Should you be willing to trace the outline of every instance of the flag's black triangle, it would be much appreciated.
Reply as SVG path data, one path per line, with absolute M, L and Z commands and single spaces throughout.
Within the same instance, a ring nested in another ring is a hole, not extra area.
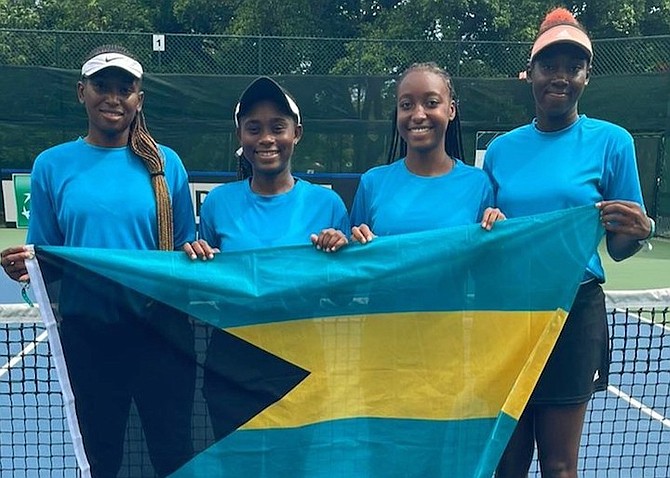
M 309 372 L 269 353 L 233 335 L 221 330 L 213 330 L 205 364 L 205 377 L 204 390 L 216 438 L 221 438 L 231 433 L 272 404 L 276 402 L 308 376 Z

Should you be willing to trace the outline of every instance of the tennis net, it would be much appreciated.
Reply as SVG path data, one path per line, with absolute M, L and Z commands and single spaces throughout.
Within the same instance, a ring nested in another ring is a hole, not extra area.
M 596 394 L 589 406 L 580 453 L 580 477 L 670 477 L 670 289 L 607 293 L 610 336 L 612 348 L 610 384 L 607 392 Z M 79 477 L 77 466 L 67 426 L 56 372 L 51 361 L 46 333 L 35 308 L 24 306 L 0 305 L 0 478 Z M 141 428 L 130 423 L 128 434 L 141 435 Z M 539 476 L 535 464 L 530 476 Z M 206 336 L 199 334 L 197 340 L 209 340 Z M 119 476 L 133 476 L 132 472 L 127 471 Z

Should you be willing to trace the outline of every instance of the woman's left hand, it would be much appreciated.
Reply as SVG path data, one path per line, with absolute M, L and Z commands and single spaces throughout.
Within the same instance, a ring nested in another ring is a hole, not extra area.
M 600 201 L 595 205 L 600 211 L 600 219 L 602 224 L 606 231 L 627 236 L 632 240 L 643 240 L 648 238 L 651 233 L 651 222 L 649 218 L 638 203 L 631 201 L 619 200 Z
M 214 259 L 216 253 L 221 251 L 217 248 L 212 248 L 204 239 L 200 239 L 190 243 L 185 243 L 182 247 L 182 249 L 191 260 L 194 260 L 198 258 L 202 259 L 203 261 L 210 260 Z
M 346 235 L 342 231 L 332 228 L 322 230 L 318 235 L 313 233 L 310 237 L 312 243 L 316 248 L 325 252 L 334 252 L 345 246 L 348 242 Z

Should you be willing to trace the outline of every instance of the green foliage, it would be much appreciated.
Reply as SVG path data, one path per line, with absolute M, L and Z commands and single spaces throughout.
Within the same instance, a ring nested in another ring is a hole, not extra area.
M 658 1 L 648 2 L 647 9 L 646 8 L 647 14 L 640 20 L 640 30 L 643 35 L 654 35 L 667 34 L 670 30 L 670 0 L 656 0 Z
M 227 32 L 231 20 L 235 12 L 236 1 L 186 0 L 172 0 L 172 11 L 183 32 L 188 33 L 217 34 L 221 34 Z
M 416 39 L 528 41 L 532 39 L 544 14 L 558 3 L 554 0 L 459 0 L 447 1 L 423 0 L 127 0 L 0 0 L 0 28 L 51 29 L 85 31 L 169 32 L 277 36 Z M 561 2 L 575 14 L 596 38 L 670 34 L 670 0 L 589 0 Z
M 22 1 L 0 0 L 0 27 L 20 29 L 29 29 L 38 28 L 40 19 L 38 12 L 36 11 L 34 2 L 28 1 Z

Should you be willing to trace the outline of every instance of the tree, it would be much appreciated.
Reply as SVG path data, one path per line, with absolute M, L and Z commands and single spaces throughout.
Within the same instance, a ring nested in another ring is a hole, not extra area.
M 646 15 L 643 16 L 640 22 L 640 32 L 644 35 L 664 35 L 670 33 L 670 0 L 658 0 L 651 2 L 647 2 L 646 9 Z
M 44 0 L 39 2 L 34 2 L 35 10 L 40 17 L 38 28 L 48 30 L 101 31 L 126 31 L 130 32 L 151 31 L 152 25 L 152 19 L 149 14 L 150 10 L 145 2 L 138 2 L 131 0 Z
M 193 62 L 177 61 L 166 53 L 162 58 L 174 71 L 185 71 L 192 66 L 201 66 L 209 73 L 238 73 L 242 72 L 312 74 L 394 74 L 413 61 L 435 60 L 457 75 L 509 76 L 519 69 L 519 59 L 527 56 L 528 45 L 496 42 L 532 42 L 543 15 L 556 4 L 553 0 L 312 0 L 0 0 L 0 27 L 34 29 L 109 32 L 138 32 L 216 34 L 222 37 L 194 37 L 183 39 L 183 48 L 190 52 Z M 583 0 L 565 3 L 595 38 L 670 34 L 670 0 Z M 330 43 L 310 41 L 307 37 L 356 39 L 345 45 L 337 40 Z M 10 62 L 20 63 L 30 56 L 30 50 L 21 49 Z M 0 47 L 0 54 L 12 56 L 7 46 Z M 385 39 L 402 39 L 405 43 L 388 43 Z M 52 48 L 46 44 L 37 49 Z
M 211 34 L 223 34 L 227 32 L 231 20 L 240 1 L 230 0 L 213 1 L 209 0 L 172 0 L 172 11 L 181 28 L 181 32 L 188 33 Z
M 35 8 L 34 2 L 30 1 L 22 1 L 0 0 L 0 27 L 18 29 L 32 29 L 38 27 L 40 18 Z

